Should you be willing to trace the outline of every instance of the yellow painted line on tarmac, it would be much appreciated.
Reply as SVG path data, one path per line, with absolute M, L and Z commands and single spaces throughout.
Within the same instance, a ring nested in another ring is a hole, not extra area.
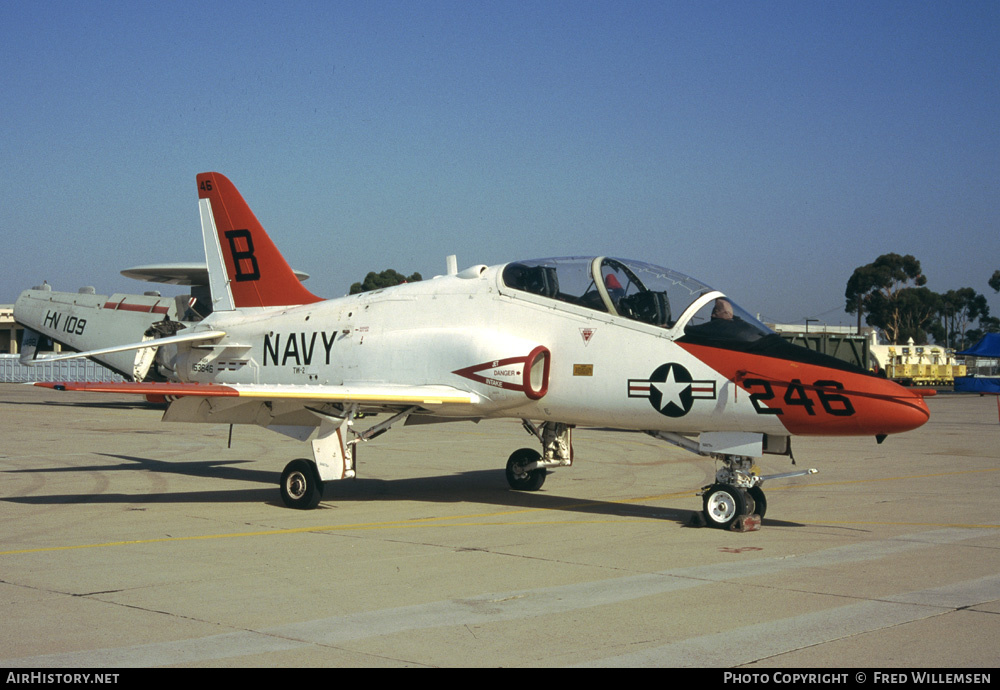
M 457 527 L 508 525 L 512 523 L 497 521 L 497 518 L 543 511 L 577 509 L 606 504 L 610 501 L 584 501 L 577 503 L 561 505 L 557 508 L 549 507 L 526 508 L 497 512 L 450 516 L 439 516 L 382 522 L 311 526 L 295 528 L 177 537 L 167 537 L 62 546 L 42 547 L 27 549 L 0 551 L 0 556 L 22 554 L 161 543 L 284 535 L 313 532 L 330 532 L 409 528 L 432 526 L 436 523 L 447 523 L 442 526 Z M 614 504 L 642 503 L 669 498 L 695 495 L 693 490 L 628 499 L 615 499 Z M 571 524 L 584 524 L 629 521 L 638 519 L 625 517 L 606 520 L 574 520 Z M 515 524 L 568 524 L 563 520 L 553 521 L 536 521 Z M 475 522 L 455 522 L 462 521 L 475 520 Z
M 242 532 L 207 535 L 195 535 L 179 537 L 167 537 L 48 547 L 0 551 L 0 556 L 22 554 L 149 544 L 284 535 L 313 532 L 332 532 L 423 527 L 438 523 L 448 522 L 448 526 L 473 526 L 510 524 L 503 522 L 485 521 L 453 523 L 458 520 L 495 519 L 500 517 L 544 510 L 548 508 L 530 508 L 505 512 L 423 518 L 385 522 L 332 525 L 322 525 L 294 528 Z M 564 524 L 566 521 L 548 521 L 543 524 Z
M 291 534 L 312 531 L 320 531 L 331 528 L 317 527 L 308 527 L 304 528 L 294 528 L 279 530 L 270 530 L 251 532 L 232 533 L 212 535 L 195 535 L 183 537 L 168 537 L 132 540 L 62 546 L 44 547 L 16 550 L 0 551 L 0 556 L 7 555 L 73 550 L 147 544 L 219 539 L 242 537 L 263 536 L 281 534 Z
M 969 474 L 1000 472 L 1000 468 L 986 468 L 900 476 L 851 480 L 844 480 L 825 482 L 812 482 L 802 485 L 778 487 L 769 487 L 767 491 L 809 488 L 879 482 L 891 482 L 916 479 L 921 479 Z M 813 526 L 833 525 L 866 526 L 891 526 L 978 529 L 1000 529 L 1000 525 L 995 524 L 961 523 L 874 521 L 841 521 L 824 520 L 813 522 L 802 522 L 802 524 Z
M 165 537 L 157 538 L 0 551 L 0 556 L 161 543 L 285 535 L 314 532 L 363 531 L 369 530 L 411 528 L 439 523 L 447 527 L 503 526 L 511 523 L 496 521 L 496 518 L 541 511 L 577 509 L 608 504 L 628 504 L 645 503 L 667 499 L 696 496 L 696 491 L 688 490 L 633 498 L 619 498 L 612 501 L 598 500 L 553 506 L 528 508 L 491 513 L 450 516 L 440 516 L 383 522 L 312 526 L 293 528 L 179 537 Z M 946 528 L 999 529 L 1000 525 L 984 524 L 871 521 L 825 521 L 801 523 L 812 525 L 848 525 L 915 526 Z M 809 487 L 906 480 L 966 474 L 997 472 L 1000 468 L 990 468 L 904 476 L 816 483 L 810 482 Z M 538 521 L 517 524 L 545 525 L 558 524 L 584 524 L 632 521 L 637 519 L 625 517 L 606 520 Z M 804 487 L 800 485 L 794 487 L 769 487 L 769 491 Z
M 798 485 L 794 488 L 832 486 L 839 485 L 880 482 L 899 481 L 903 480 L 920 479 L 967 474 L 986 473 L 999 472 L 1000 468 L 988 468 L 982 469 L 959 470 L 944 472 L 900 476 L 896 477 L 888 477 L 852 480 L 842 480 L 826 482 L 810 482 L 806 485 Z M 782 489 L 787 489 L 793 487 L 769 487 L 769 490 Z
M 974 529 L 1000 529 L 1000 525 L 996 524 L 941 523 L 923 522 L 904 522 L 882 521 L 831 521 L 826 520 L 817 522 L 802 522 L 801 524 L 813 526 L 836 525 L 865 526 L 893 526 L 916 527 L 951 528 Z

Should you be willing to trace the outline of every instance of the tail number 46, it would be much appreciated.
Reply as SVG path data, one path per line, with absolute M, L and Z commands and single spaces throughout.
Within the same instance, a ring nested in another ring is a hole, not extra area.
M 851 416 L 856 412 L 849 398 L 837 392 L 843 389 L 843 383 L 831 380 L 818 380 L 808 387 L 798 379 L 794 379 L 786 385 L 788 386 L 782 399 L 787 407 L 802 407 L 808 415 L 816 415 L 816 402 L 810 394 L 814 394 L 825 413 L 834 416 Z M 776 397 L 771 381 L 757 378 L 747 378 L 742 381 L 742 385 L 751 393 L 750 400 L 758 414 L 780 415 L 785 413 L 785 408 L 771 403 Z

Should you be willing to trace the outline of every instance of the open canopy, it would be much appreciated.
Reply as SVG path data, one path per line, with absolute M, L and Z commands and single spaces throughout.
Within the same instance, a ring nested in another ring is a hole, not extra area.
M 772 332 L 722 293 L 697 280 L 672 270 L 638 261 L 606 257 L 566 257 L 514 262 L 503 267 L 502 280 L 507 287 L 675 331 L 675 335 L 699 335 L 703 337 L 754 341 Z

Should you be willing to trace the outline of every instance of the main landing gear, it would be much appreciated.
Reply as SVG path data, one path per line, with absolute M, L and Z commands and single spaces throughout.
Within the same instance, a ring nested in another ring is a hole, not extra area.
M 506 467 L 506 478 L 511 489 L 521 491 L 538 491 L 544 483 L 549 467 L 572 466 L 572 457 L 571 426 L 559 423 L 546 422 L 539 428 L 528 420 L 521 420 L 525 429 L 541 441 L 543 449 L 542 454 L 531 448 L 523 448 L 516 451 L 509 457 Z
M 506 478 L 511 489 L 521 491 L 537 491 L 542 487 L 547 475 L 547 468 L 540 463 L 541 454 L 530 448 L 522 448 L 511 454 L 506 465 Z M 536 469 L 526 469 L 532 466 Z
M 319 476 L 315 463 L 307 459 L 296 459 L 287 464 L 281 476 L 280 487 L 282 501 L 288 507 L 296 509 L 312 509 L 318 506 L 323 494 L 323 483 Z
M 280 480 L 280 493 L 283 504 L 289 508 L 305 510 L 316 508 L 322 499 L 325 482 L 355 477 L 357 445 L 388 431 L 393 424 L 404 420 L 419 408 L 411 407 L 361 432 L 352 429 L 359 408 L 355 405 L 340 409 L 307 409 L 321 419 L 318 432 L 312 441 L 313 459 L 300 458 L 292 461 L 285 467 Z M 543 486 L 549 468 L 572 465 L 573 456 L 570 425 L 546 421 L 540 427 L 527 420 L 522 420 L 523 427 L 541 442 L 542 453 L 530 447 L 521 449 L 511 454 L 506 466 L 506 478 L 511 489 L 521 491 L 537 491 Z
M 355 478 L 356 448 L 358 443 L 370 440 L 387 431 L 394 424 L 405 419 L 419 408 L 410 407 L 361 432 L 353 431 L 353 421 L 357 418 L 359 410 L 356 404 L 342 409 L 319 408 L 306 408 L 320 419 L 318 431 L 312 441 L 313 459 L 296 459 L 287 464 L 281 476 L 280 491 L 282 502 L 289 508 L 306 510 L 316 508 L 322 499 L 325 481 Z M 349 435 L 355 438 L 348 440 Z

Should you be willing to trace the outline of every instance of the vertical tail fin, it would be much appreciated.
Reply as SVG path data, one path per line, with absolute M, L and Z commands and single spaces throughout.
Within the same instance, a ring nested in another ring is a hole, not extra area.
M 29 364 L 36 359 L 38 347 L 42 341 L 43 337 L 41 334 L 26 326 L 23 332 L 20 348 L 20 352 L 19 363 L 23 365 Z
M 239 192 L 230 180 L 220 173 L 210 172 L 197 175 L 199 204 L 214 310 L 223 311 L 249 307 L 265 307 L 299 305 L 322 300 L 305 288 L 271 240 Z

